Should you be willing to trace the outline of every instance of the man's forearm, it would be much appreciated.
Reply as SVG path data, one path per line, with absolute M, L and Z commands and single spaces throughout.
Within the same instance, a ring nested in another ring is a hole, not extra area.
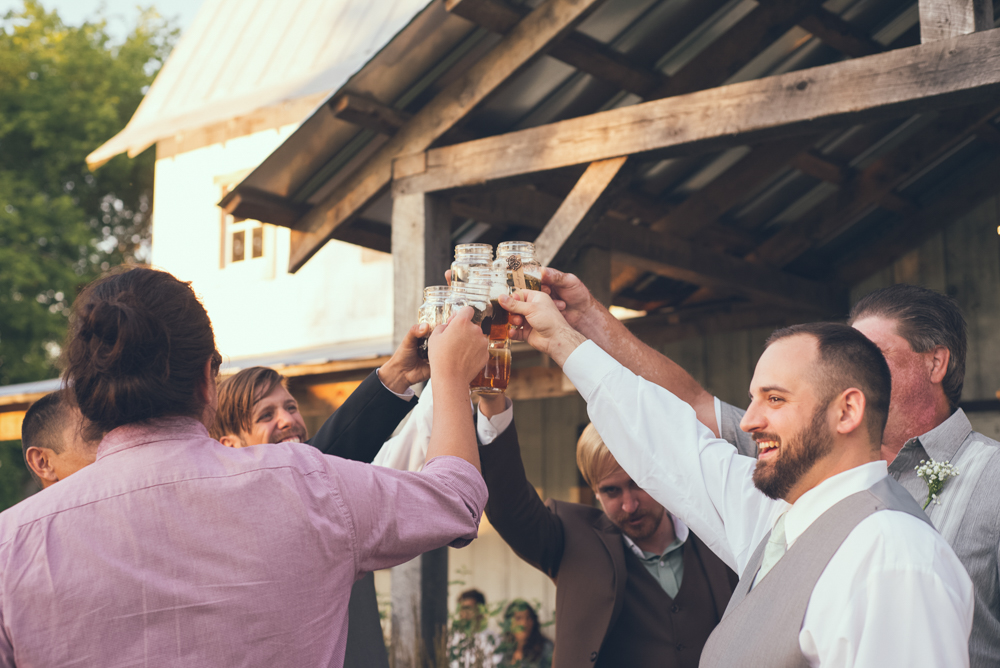
M 468 384 L 454 379 L 438 379 L 435 385 L 433 408 L 433 424 L 431 437 L 427 452 L 427 461 L 439 456 L 456 456 L 466 460 L 480 470 L 478 449 L 472 412 L 470 410 Z
M 581 318 L 577 326 L 579 332 L 594 342 L 630 371 L 666 389 L 693 407 L 700 421 L 719 436 L 719 427 L 715 412 L 714 397 L 708 392 L 684 369 L 664 355 L 643 342 L 596 300 L 592 301 L 585 317 Z

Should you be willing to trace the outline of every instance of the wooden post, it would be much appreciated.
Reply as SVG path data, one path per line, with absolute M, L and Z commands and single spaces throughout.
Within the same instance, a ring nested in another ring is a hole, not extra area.
M 449 204 L 439 196 L 417 193 L 394 197 L 392 217 L 392 252 L 394 276 L 394 322 L 393 333 L 394 345 L 399 345 L 408 330 L 416 321 L 417 311 L 422 301 L 422 291 L 427 285 L 444 285 L 444 272 L 450 265 L 450 227 L 451 213 Z
M 926 43 L 992 29 L 994 25 L 993 6 L 992 0 L 919 0 L 919 8 L 921 39 L 922 43 Z

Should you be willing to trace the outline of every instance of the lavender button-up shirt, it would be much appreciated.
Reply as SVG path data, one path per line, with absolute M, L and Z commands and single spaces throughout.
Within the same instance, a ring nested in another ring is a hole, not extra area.
M 389 567 L 446 544 L 465 544 L 475 536 L 488 491 L 475 467 L 457 457 L 436 457 L 419 473 L 395 471 L 327 456 L 304 444 L 272 444 L 236 450 L 212 440 L 201 423 L 183 417 L 115 429 L 101 442 L 95 463 L 0 515 L 0 667 L 83 666 L 117 667 L 340 666 L 344 658 L 350 585 L 364 572 Z

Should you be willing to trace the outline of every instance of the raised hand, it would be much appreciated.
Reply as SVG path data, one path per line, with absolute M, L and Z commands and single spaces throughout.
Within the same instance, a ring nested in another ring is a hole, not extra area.
M 485 366 L 488 360 L 487 338 L 482 332 L 481 326 L 470 322 L 475 310 L 470 306 L 465 306 L 453 315 L 447 324 L 438 326 L 430 336 L 428 350 L 431 372 L 435 380 L 435 389 L 442 382 L 464 382 L 467 386 Z
M 390 359 L 378 370 L 379 378 L 387 388 L 398 394 L 404 393 L 410 386 L 427 380 L 430 376 L 431 369 L 429 364 L 419 356 L 418 351 L 421 340 L 431 332 L 428 324 L 417 324 L 410 328 L 403 340 Z
M 526 341 L 538 351 L 549 354 L 561 366 L 572 351 L 587 339 L 575 330 L 568 322 L 550 296 L 542 291 L 519 290 L 513 295 L 500 297 L 500 303 L 508 312 L 522 316 L 525 322 Z

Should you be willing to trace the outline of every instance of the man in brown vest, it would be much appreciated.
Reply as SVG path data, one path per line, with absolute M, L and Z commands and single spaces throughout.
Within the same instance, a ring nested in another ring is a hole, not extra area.
M 969 666 L 968 642 L 973 612 L 972 583 L 951 547 L 933 528 L 912 496 L 889 476 L 880 452 L 891 390 L 890 370 L 877 346 L 852 327 L 831 323 L 801 325 L 773 332 L 758 363 L 750 388 L 750 406 L 740 426 L 757 442 L 759 460 L 739 455 L 735 448 L 698 421 L 694 408 L 666 390 L 630 371 L 569 325 L 546 293 L 521 291 L 501 305 L 528 320 L 528 342 L 558 363 L 587 402 L 589 414 L 619 463 L 651 496 L 683 518 L 724 561 L 743 575 L 722 620 L 707 642 L 700 664 L 706 668 L 741 666 Z
M 631 481 L 607 449 L 593 425 L 587 426 L 577 445 L 577 465 L 603 507 L 551 500 L 543 503 L 525 476 L 510 404 L 501 394 L 481 397 L 478 432 L 481 441 L 491 441 L 480 447 L 481 467 L 491 496 L 485 512 L 493 526 L 519 556 L 557 581 L 554 668 L 583 666 L 674 667 L 695 668 L 707 638 L 721 618 L 738 578 L 693 532 Z

